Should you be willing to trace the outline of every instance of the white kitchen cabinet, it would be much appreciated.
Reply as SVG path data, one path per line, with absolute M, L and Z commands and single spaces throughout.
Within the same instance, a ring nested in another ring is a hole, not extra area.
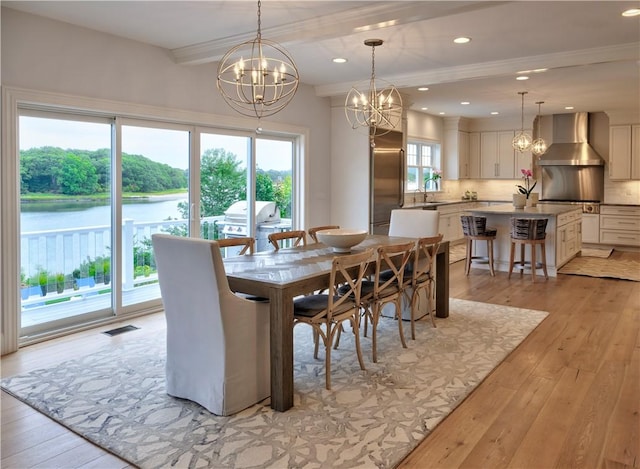
M 582 241 L 581 237 L 582 225 L 582 213 L 578 210 L 557 215 L 556 238 L 556 266 L 559 267 L 565 264 L 581 250 Z
M 640 207 L 634 206 L 626 206 L 602 205 L 600 213 L 600 243 L 604 244 L 628 246 L 640 246 Z
M 470 178 L 469 153 L 469 132 L 458 131 L 458 155 L 459 179 L 466 179 Z
M 600 215 L 598 214 L 582 213 L 582 243 L 599 243 L 600 225 Z
M 636 180 L 640 179 L 640 124 L 634 125 L 620 125 L 610 126 L 609 151 L 609 178 L 613 180 L 628 180 L 632 179 Z
M 460 216 L 467 213 L 467 211 L 476 207 L 477 203 L 475 202 L 470 202 L 468 203 L 459 203 L 440 206 L 437 209 L 440 214 L 439 221 L 439 230 L 443 235 L 443 240 L 453 242 L 458 241 L 463 239 L 462 226 Z
M 481 132 L 480 139 L 480 177 L 486 179 L 511 179 L 515 178 L 515 154 L 512 145 L 512 141 L 515 134 L 514 131 L 502 131 L 492 132 Z
M 470 132 L 468 135 L 469 144 L 468 147 L 468 157 L 469 179 L 476 179 L 480 178 L 480 166 L 481 162 L 480 153 L 480 132 Z

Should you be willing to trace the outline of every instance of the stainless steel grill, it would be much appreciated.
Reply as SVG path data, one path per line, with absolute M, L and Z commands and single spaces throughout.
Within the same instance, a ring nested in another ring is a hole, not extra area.
M 267 250 L 269 245 L 268 240 L 268 234 L 273 232 L 291 230 L 291 225 L 289 221 L 281 220 L 280 212 L 275 202 L 267 201 L 256 201 L 256 251 L 262 251 Z M 245 237 L 249 235 L 249 230 L 247 226 L 247 201 L 238 201 L 231 205 L 225 212 L 225 218 L 217 224 L 222 228 L 221 233 L 223 238 Z

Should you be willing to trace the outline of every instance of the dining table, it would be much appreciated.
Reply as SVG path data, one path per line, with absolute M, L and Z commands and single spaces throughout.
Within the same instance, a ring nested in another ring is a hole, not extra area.
M 336 254 L 332 248 L 320 243 L 303 246 L 225 258 L 224 263 L 230 289 L 236 292 L 269 299 L 270 305 L 270 355 L 271 377 L 271 407 L 277 411 L 285 411 L 293 407 L 294 397 L 293 320 L 293 301 L 295 297 L 328 287 L 333 258 Z M 449 316 L 449 242 L 445 241 L 441 243 L 436 256 L 436 317 L 445 318 Z M 352 248 L 352 253 L 384 245 L 415 241 L 415 238 L 394 237 L 382 235 L 369 235 L 363 242 Z

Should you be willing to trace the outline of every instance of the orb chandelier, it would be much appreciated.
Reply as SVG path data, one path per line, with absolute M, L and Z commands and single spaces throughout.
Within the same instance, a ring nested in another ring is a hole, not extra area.
M 524 95 L 529 92 L 523 91 L 517 93 L 522 96 L 521 124 L 521 130 L 517 133 L 512 141 L 512 145 L 515 150 L 522 153 L 530 150 L 532 142 L 532 137 L 524 131 Z
M 548 147 L 545 141 L 540 135 L 540 111 L 541 105 L 545 102 L 540 101 L 535 103 L 538 104 L 538 113 L 536 121 L 537 121 L 537 130 L 536 135 L 539 137 L 533 141 L 531 145 L 531 150 L 534 155 L 538 157 L 542 155 L 546 152 Z
M 366 91 L 359 91 L 356 87 L 352 87 L 345 100 L 345 115 L 352 129 L 367 128 L 370 138 L 371 146 L 375 146 L 374 137 L 386 134 L 400 125 L 402 116 L 402 98 L 396 87 L 385 82 L 379 81 L 383 85 L 383 89 L 379 90 L 375 74 L 375 48 L 383 44 L 383 39 L 366 39 L 363 44 L 372 48 L 372 69 L 369 87 Z
M 255 39 L 241 43 L 228 51 L 219 63 L 217 77 L 217 87 L 226 103 L 237 112 L 246 116 L 259 118 L 270 116 L 278 112 L 288 105 L 297 91 L 299 80 L 298 70 L 293 60 L 287 51 L 280 44 L 261 38 L 261 1 L 258 1 L 257 20 L 257 35 Z

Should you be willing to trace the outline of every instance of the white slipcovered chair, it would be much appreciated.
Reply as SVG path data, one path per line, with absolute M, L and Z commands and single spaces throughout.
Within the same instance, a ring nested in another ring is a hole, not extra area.
M 389 236 L 409 237 L 414 238 L 432 237 L 439 235 L 439 212 L 435 210 L 405 209 L 396 209 L 391 212 Z
M 230 290 L 218 244 L 213 241 L 159 234 L 153 234 L 152 239 L 167 324 L 166 388 L 169 395 L 197 402 L 214 414 L 226 416 L 240 411 L 270 396 L 269 303 L 252 301 L 237 296 Z

